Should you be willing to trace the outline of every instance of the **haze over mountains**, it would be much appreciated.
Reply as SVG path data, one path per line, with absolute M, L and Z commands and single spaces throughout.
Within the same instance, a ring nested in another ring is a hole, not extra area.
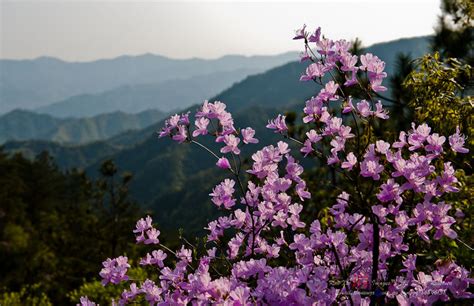
M 296 56 L 295 51 L 272 56 L 253 56 L 249 57 L 236 55 L 228 56 L 210 60 L 200 59 L 172 59 L 157 55 L 147 54 L 139 56 L 122 56 L 117 58 L 100 60 L 89 62 L 66 62 L 55 58 L 43 57 L 32 60 L 0 60 L 0 113 L 4 113 L 16 108 L 33 109 L 48 105 L 80 94 L 97 94 L 123 86 L 131 86 L 141 84 L 157 84 L 164 81 L 179 80 L 184 80 L 199 76 L 209 76 L 215 73 L 230 72 L 236 71 L 234 77 L 227 76 L 229 82 L 222 84 L 223 88 L 213 88 L 217 90 L 222 90 L 228 87 L 240 77 L 244 77 L 243 71 L 250 73 L 262 72 L 266 70 L 293 60 Z M 156 101 L 158 106 L 160 101 Z
M 85 169 L 88 174 L 95 176 L 102 160 L 112 158 L 120 169 L 130 171 L 135 175 L 130 190 L 133 197 L 145 206 L 157 211 L 157 220 L 161 226 L 170 228 L 183 227 L 187 229 L 200 229 L 208 217 L 215 211 L 209 203 L 205 190 L 210 190 L 218 182 L 222 174 L 215 166 L 215 160 L 197 147 L 190 145 L 179 145 L 167 139 L 158 140 L 155 132 L 163 125 L 163 119 L 143 129 L 126 132 L 105 140 L 78 146 L 65 146 L 54 142 L 33 140 L 24 142 L 6 142 L 4 149 L 11 152 L 20 151 L 31 157 L 45 150 L 53 156 L 60 167 L 64 168 L 79 167 Z M 289 110 L 300 111 L 305 100 L 319 91 L 319 86 L 311 82 L 300 82 L 299 79 L 307 64 L 294 61 L 258 74 L 250 76 L 209 99 L 223 101 L 228 105 L 228 109 L 233 112 L 237 127 L 253 126 L 257 132 L 256 136 L 261 142 L 243 151 L 243 157 L 275 140 L 276 136 L 265 128 L 266 121 L 276 114 Z M 366 49 L 365 52 L 374 52 L 387 63 L 386 70 L 389 74 L 393 71 L 396 55 L 401 52 L 410 53 L 414 59 L 428 52 L 428 37 L 418 37 L 377 44 Z M 181 111 L 195 110 L 198 105 L 193 105 Z M 205 140 L 206 144 L 213 145 L 209 140 Z
M 53 104 L 35 109 L 36 112 L 48 114 L 57 117 L 75 117 L 94 116 L 99 114 L 117 111 L 129 113 L 134 113 L 144 111 L 150 109 L 158 109 L 164 112 L 176 111 L 197 103 L 216 94 L 248 76 L 259 72 L 259 69 L 248 68 L 222 72 L 217 72 L 206 75 L 192 77 L 188 79 L 164 81 L 160 83 L 126 85 L 98 94 L 86 94 L 74 96 Z
M 163 118 L 165 114 L 157 110 L 150 110 L 135 114 L 131 114 L 120 112 L 114 112 L 86 118 L 69 118 L 63 119 L 57 118 L 44 114 L 37 114 L 29 111 L 21 110 L 14 110 L 4 115 L 0 116 L 0 144 L 8 140 L 14 140 L 18 141 L 35 139 L 38 140 L 47 140 L 63 144 L 79 144 L 106 139 L 129 130 L 135 130 L 142 129 L 154 123 Z

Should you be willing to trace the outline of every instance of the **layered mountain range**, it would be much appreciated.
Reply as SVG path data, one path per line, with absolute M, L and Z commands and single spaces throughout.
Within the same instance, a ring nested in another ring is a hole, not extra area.
M 78 103 L 87 103 L 97 95 L 101 95 L 117 97 L 127 95 L 127 90 L 133 90 L 137 85 L 139 90 L 145 89 L 150 91 L 150 87 L 158 86 L 162 90 L 167 87 L 186 88 L 186 82 L 191 82 L 194 89 L 201 92 L 198 88 L 202 85 L 195 77 L 207 78 L 208 88 L 207 95 L 214 95 L 247 75 L 261 72 L 293 60 L 296 56 L 295 52 L 270 56 L 253 56 L 249 57 L 236 55 L 207 60 L 203 59 L 173 59 L 157 55 L 149 54 L 138 56 L 122 56 L 117 58 L 100 60 L 89 62 L 66 62 L 55 58 L 43 57 L 32 60 L 0 60 L 0 113 L 5 113 L 17 108 L 26 109 L 38 109 L 45 113 L 69 117 L 74 116 L 79 117 L 85 114 L 75 114 L 76 106 L 67 114 L 67 108 L 59 107 L 63 100 L 71 108 L 70 99 Z M 99 114 L 93 109 L 104 107 L 104 103 L 96 98 L 92 104 L 88 104 L 86 116 Z M 159 97 L 155 97 L 155 108 L 162 107 L 161 111 L 166 111 L 166 101 L 160 101 Z M 180 103 L 196 103 L 195 96 L 187 95 L 182 95 L 178 98 L 191 100 Z M 135 97 L 135 105 L 140 111 L 144 110 L 139 99 Z M 119 102 L 116 107 L 106 111 L 128 110 L 121 109 Z M 50 109 L 42 107 L 52 104 L 56 105 Z M 175 109 L 183 104 L 170 107 Z

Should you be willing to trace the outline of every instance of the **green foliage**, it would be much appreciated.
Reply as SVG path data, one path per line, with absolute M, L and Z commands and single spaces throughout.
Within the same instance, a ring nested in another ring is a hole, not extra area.
M 474 65 L 474 28 L 473 24 L 474 18 L 474 5 L 472 1 L 468 0 L 443 0 L 441 6 L 442 14 L 439 18 L 438 24 L 435 30 L 436 34 L 432 41 L 432 51 L 440 51 L 442 58 L 453 58 L 462 59 L 471 66 Z
M 6 151 L 12 153 L 21 153 L 26 158 L 33 159 L 40 153 L 46 151 L 52 156 L 59 167 L 63 169 L 80 168 L 84 168 L 93 163 L 100 161 L 106 157 L 118 152 L 122 147 L 108 141 L 102 141 L 80 146 L 66 146 L 53 142 L 37 140 L 30 141 L 20 142 L 14 141 L 5 143 L 2 147 Z
M 390 114 L 396 114 L 395 116 L 391 116 L 391 121 L 384 124 L 394 125 L 390 128 L 390 131 L 394 129 L 398 131 L 409 129 L 411 123 L 414 119 L 413 109 L 408 106 L 411 96 L 411 92 L 404 87 L 404 81 L 410 73 L 414 70 L 415 64 L 410 54 L 400 53 L 397 56 L 395 66 L 396 68 L 394 73 L 389 78 L 389 87 L 391 90 L 391 95 L 390 99 L 384 98 L 384 100 L 389 102 L 390 110 Z
M 81 172 L 74 170 L 67 172 L 61 172 L 46 153 L 31 161 L 19 155 L 8 156 L 0 151 L 0 249 L 0 286 L 14 293 L 3 296 L 12 303 L 19 299 L 24 305 L 29 305 L 37 300 L 26 300 L 33 289 L 45 294 L 56 304 L 65 304 L 66 293 L 82 284 L 83 279 L 91 280 L 96 278 L 104 259 L 119 253 L 133 254 L 135 248 L 131 231 L 139 213 L 138 205 L 128 199 L 128 185 L 132 177 L 127 174 L 117 180 L 117 168 L 112 172 L 104 171 L 101 179 L 96 182 L 90 180 Z M 114 167 L 110 160 L 103 168 Z M 111 227 L 119 227 L 120 230 L 111 231 Z
M 111 257 L 115 257 L 121 254 L 126 250 L 132 248 L 131 240 L 133 241 L 131 232 L 132 226 L 139 217 L 139 208 L 136 202 L 130 200 L 128 195 L 129 189 L 129 185 L 133 177 L 131 173 L 127 172 L 122 173 L 120 177 L 117 177 L 117 168 L 112 160 L 105 160 L 100 167 L 101 178 L 96 183 L 96 188 L 94 193 L 95 207 L 100 217 L 101 225 L 99 229 L 102 237 L 107 237 L 104 252 Z
M 415 109 L 415 119 L 419 122 L 427 122 L 431 126 L 439 133 L 446 134 L 453 134 L 458 124 L 462 130 L 469 138 L 471 142 L 473 113 L 473 107 L 474 101 L 473 97 L 466 92 L 466 85 L 465 81 L 472 79 L 472 70 L 470 66 L 455 59 L 449 59 L 442 61 L 439 54 L 435 53 L 434 55 L 426 55 L 417 62 L 417 69 L 412 72 L 406 80 L 404 84 L 406 90 L 410 92 L 409 106 Z
M 39 290 L 40 286 L 36 283 L 35 285 L 27 286 L 21 288 L 19 292 L 0 292 L 0 305 L 5 306 L 20 306 L 24 305 L 33 306 L 53 306 L 47 295 Z

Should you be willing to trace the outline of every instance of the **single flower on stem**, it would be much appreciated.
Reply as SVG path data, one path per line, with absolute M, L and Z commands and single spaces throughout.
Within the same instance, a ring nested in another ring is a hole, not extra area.
M 243 136 L 243 141 L 245 144 L 249 144 L 251 143 L 255 144 L 259 142 L 258 139 L 254 138 L 255 132 L 255 130 L 249 127 L 246 128 L 241 130 L 242 138 Z
M 224 169 L 231 169 L 231 167 L 230 163 L 228 159 L 224 157 L 220 157 L 222 158 L 219 158 L 216 164 L 219 168 Z

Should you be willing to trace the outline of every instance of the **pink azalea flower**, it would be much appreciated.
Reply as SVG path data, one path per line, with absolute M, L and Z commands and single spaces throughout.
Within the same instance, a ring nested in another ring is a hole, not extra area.
M 295 31 L 295 37 L 294 35 L 293 40 L 295 40 L 304 39 L 306 36 L 305 30 L 306 28 L 306 24 L 304 24 L 303 27 Z
M 325 86 L 326 87 L 322 89 L 318 95 L 319 98 L 323 101 L 333 100 L 337 100 L 339 98 L 336 94 L 337 90 L 339 87 L 339 85 L 333 81 L 329 81 Z
M 178 133 L 172 136 L 172 139 L 178 142 L 178 143 L 182 143 L 187 140 L 187 130 L 185 126 L 181 125 L 179 125 L 178 128 Z
M 357 159 L 353 152 L 349 152 L 346 157 L 346 161 L 344 161 L 341 165 L 341 167 L 344 169 L 348 169 L 350 172 L 357 163 Z
M 102 263 L 103 267 L 99 274 L 102 278 L 102 283 L 105 287 L 108 283 L 119 284 L 120 282 L 128 280 L 128 276 L 126 275 L 127 271 L 130 266 L 128 263 L 128 258 L 123 256 L 118 257 L 114 259 L 109 258 Z
M 195 124 L 197 129 L 193 131 L 192 136 L 195 137 L 199 136 L 200 135 L 206 135 L 208 132 L 207 128 L 210 122 L 210 120 L 204 117 L 199 117 L 201 118 L 196 119 Z
M 306 135 L 308 138 L 312 143 L 316 143 L 320 141 L 322 138 L 322 136 L 317 133 L 314 129 L 313 129 L 306 133 Z
M 402 200 L 401 196 L 400 196 L 402 192 L 400 188 L 400 185 L 396 183 L 393 179 L 389 179 L 386 183 L 382 184 L 381 188 L 380 193 L 377 194 L 377 198 L 382 202 L 387 202 L 394 201 L 398 204 L 401 204 L 403 200 Z
M 349 97 L 349 100 L 345 102 L 345 105 L 344 103 L 342 113 L 345 114 L 350 112 L 354 110 L 355 108 L 353 104 L 352 103 L 352 99 L 353 98 Z
M 380 165 L 377 158 L 370 158 L 370 157 L 363 160 L 360 165 L 361 171 L 361 175 L 364 177 L 372 177 L 373 180 L 379 180 L 380 178 L 380 174 L 383 170 L 385 168 L 381 165 Z
M 305 157 L 309 154 L 313 152 L 315 150 L 312 147 L 312 142 L 308 139 L 304 142 L 304 146 L 303 146 L 300 151 L 305 154 L 304 155 Z
M 323 65 L 319 62 L 315 63 L 313 63 L 308 66 L 306 70 L 306 73 L 300 77 L 300 81 L 308 81 L 312 80 L 316 78 L 319 78 L 324 76 L 324 65 Z
M 470 150 L 464 147 L 465 139 L 465 138 L 460 132 L 459 126 L 457 126 L 456 129 L 456 133 L 450 136 L 449 137 L 449 143 L 451 147 L 451 148 L 454 152 L 463 153 L 468 153 L 469 151 Z
M 240 154 L 240 148 L 239 150 L 238 145 L 240 142 L 240 138 L 237 137 L 233 135 L 227 135 L 225 136 L 224 137 L 224 143 L 227 145 L 220 149 L 221 154 L 222 153 L 227 153 L 231 152 L 237 155 Z
M 376 151 L 384 155 L 388 152 L 390 148 L 390 144 L 382 140 L 378 140 L 377 142 L 376 140 Z
M 230 169 L 231 167 L 230 163 L 228 159 L 224 157 L 220 157 L 222 158 L 219 158 L 216 164 L 219 168 L 224 169 Z
M 316 32 L 312 33 L 308 39 L 308 42 L 314 42 L 316 43 L 320 41 L 321 29 L 319 26 L 315 31 Z
M 146 231 L 146 235 L 148 238 L 144 240 L 144 243 L 147 244 L 157 244 L 159 243 L 159 239 L 158 238 L 160 234 L 160 231 L 154 228 L 151 228 Z
M 210 195 L 212 197 L 212 201 L 216 206 L 220 207 L 221 205 L 228 209 L 235 205 L 236 201 L 232 196 L 235 191 L 234 187 L 235 183 L 235 181 L 230 179 L 225 179 L 225 180 L 215 187 Z
M 254 138 L 255 132 L 255 130 L 249 127 L 245 128 L 247 129 L 242 129 L 241 131 L 243 138 L 243 142 L 246 144 L 254 143 L 253 144 L 260 142 L 257 140 L 259 139 Z
M 374 113 L 375 116 L 381 119 L 383 119 L 385 120 L 389 118 L 388 113 L 388 111 L 384 109 L 383 108 L 381 101 L 379 100 L 376 104 L 376 109 Z
M 438 155 L 443 152 L 443 148 L 442 146 L 446 140 L 446 137 L 440 135 L 436 133 L 432 133 L 434 134 L 428 136 L 427 139 L 428 145 L 425 146 L 425 150 L 428 152 L 432 152 L 437 155 Z
M 283 132 L 288 130 L 285 120 L 286 117 L 281 115 L 279 115 L 273 120 L 269 120 L 267 125 L 266 127 L 270 129 L 274 129 L 275 131 L 275 133 L 283 133 Z
M 80 304 L 77 305 L 80 306 L 96 306 L 96 303 L 93 302 L 89 300 L 87 296 L 81 296 L 80 299 Z
M 356 55 L 353 55 L 349 53 L 343 53 L 341 56 L 341 64 L 342 62 L 341 70 L 345 72 L 352 71 L 350 72 L 355 72 L 359 69 L 358 68 L 354 66 L 356 65 L 358 58 Z
M 356 104 L 357 109 L 360 115 L 360 116 L 365 117 L 369 117 L 372 113 L 372 111 L 370 109 L 370 105 L 368 101 L 364 100 L 362 100 L 362 101 Z
M 316 43 L 317 47 L 317 51 L 322 55 L 330 55 L 334 53 L 333 46 L 334 46 L 334 42 L 331 40 L 323 38 L 324 39 L 321 39 Z

